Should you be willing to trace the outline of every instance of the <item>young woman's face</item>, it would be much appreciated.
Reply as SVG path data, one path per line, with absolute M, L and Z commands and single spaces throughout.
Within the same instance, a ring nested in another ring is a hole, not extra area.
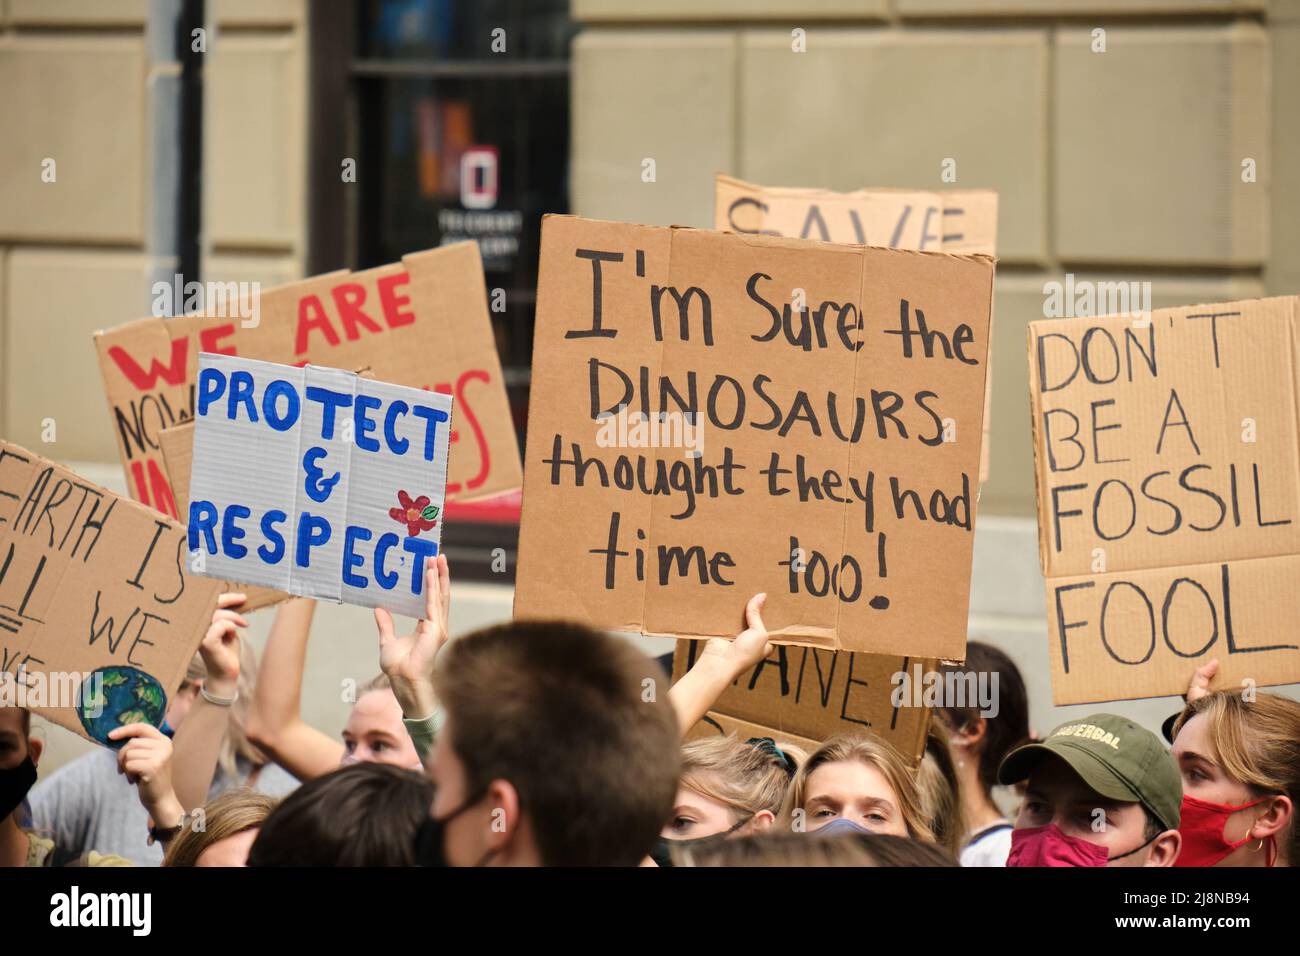
M 814 831 L 840 816 L 874 832 L 902 836 L 910 835 L 900 808 L 899 798 L 883 773 L 876 767 L 858 760 L 847 760 L 821 764 L 806 778 L 804 804 L 807 831 Z
M 660 833 L 663 838 L 671 840 L 695 839 L 726 832 L 738 822 L 736 811 L 727 805 L 684 785 L 679 785 L 672 814 Z
M 253 828 L 215 842 L 204 849 L 195 860 L 195 867 L 245 867 L 250 849 L 258 834 L 258 829 Z
M 1213 759 L 1208 733 L 1209 721 L 1205 714 L 1197 714 L 1182 726 L 1173 744 L 1172 752 L 1181 774 L 1184 794 L 1203 801 L 1220 804 L 1242 805 L 1255 799 L 1245 784 L 1230 777 Z M 1230 816 L 1225 827 L 1224 836 L 1231 843 L 1245 838 L 1262 807 L 1255 807 L 1238 811 Z
M 403 723 L 400 706 L 390 690 L 374 690 L 362 695 L 354 705 L 342 734 L 345 749 L 344 764 L 359 762 L 383 763 L 419 771 L 423 766 Z

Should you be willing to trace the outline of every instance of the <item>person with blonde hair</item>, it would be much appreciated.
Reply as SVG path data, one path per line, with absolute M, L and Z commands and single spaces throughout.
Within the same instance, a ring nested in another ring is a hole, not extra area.
M 1249 701 L 1241 691 L 1208 691 L 1208 684 L 1219 664 L 1214 660 L 1193 675 L 1186 706 L 1173 725 L 1173 755 L 1182 778 L 1183 798 L 1179 828 L 1183 845 L 1175 866 L 1295 866 L 1300 856 L 1294 811 L 1300 796 L 1300 703 L 1274 694 L 1257 693 Z
M 764 832 L 774 824 L 802 752 L 789 745 L 779 745 L 770 737 L 741 740 L 733 734 L 692 740 L 682 746 L 682 769 L 673 811 L 651 856 L 659 866 L 673 866 L 678 853 L 688 848 L 700 848 L 732 838 Z
M 923 811 L 937 842 L 955 857 L 959 855 L 966 838 L 966 826 L 963 805 L 962 786 L 946 734 L 932 721 L 927 734 L 927 742 L 916 777 Z
M 263 676 L 256 687 L 248 722 L 248 733 L 253 743 L 301 781 L 308 781 L 357 762 L 382 763 L 421 771 L 444 717 L 429 676 L 438 653 L 449 639 L 450 575 L 445 554 L 427 561 L 424 578 L 425 614 L 411 634 L 397 637 L 390 612 L 378 607 L 374 612 L 379 638 L 381 674 L 360 687 L 339 739 L 307 723 L 301 715 L 302 685 L 315 600 L 302 598 L 287 602 L 278 612 L 264 651 Z
M 798 770 L 787 792 L 782 814 L 783 823 L 794 829 L 811 832 L 826 829 L 828 833 L 853 832 L 883 833 L 934 842 L 935 838 L 910 767 L 893 747 L 873 734 L 837 735 L 825 741 Z
M 202 809 L 202 814 L 189 819 L 178 836 L 169 844 L 162 866 L 167 867 L 242 867 L 246 865 L 247 856 L 263 822 L 280 801 L 276 798 L 247 788 L 229 790 L 210 801 Z

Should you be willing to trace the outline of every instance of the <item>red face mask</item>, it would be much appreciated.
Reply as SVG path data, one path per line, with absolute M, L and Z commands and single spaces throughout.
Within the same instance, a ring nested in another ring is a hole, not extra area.
M 1149 844 L 1149 840 L 1132 850 L 1111 858 L 1107 847 L 1066 835 L 1054 823 L 1042 827 L 1018 829 L 1013 830 L 1010 850 L 1006 865 L 1010 867 L 1104 867 L 1111 861 L 1121 859 L 1138 852 Z
M 1244 839 L 1230 843 L 1225 836 L 1226 821 L 1232 814 L 1265 802 L 1268 797 L 1240 805 L 1217 804 L 1184 795 L 1182 805 L 1179 831 L 1182 837 L 1182 849 L 1174 865 L 1181 867 L 1207 867 L 1216 865 L 1236 849 L 1252 840 L 1249 831 Z M 1269 866 L 1273 865 L 1273 840 L 1270 836 Z
M 1100 867 L 1106 865 L 1109 854 L 1108 848 L 1066 835 L 1054 823 L 1042 827 L 1018 829 L 1012 831 L 1011 847 L 1006 865 L 1010 867 Z

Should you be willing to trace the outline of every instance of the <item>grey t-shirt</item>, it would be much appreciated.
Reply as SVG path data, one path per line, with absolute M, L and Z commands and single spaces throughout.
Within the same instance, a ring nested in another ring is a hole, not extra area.
M 100 746 L 93 751 L 73 760 L 30 790 L 31 829 L 52 838 L 60 854 L 78 855 L 93 850 L 103 854 L 117 854 L 140 866 L 160 866 L 164 853 L 162 845 L 148 843 L 149 815 L 140 802 L 136 789 L 117 769 L 117 752 Z M 272 796 L 283 796 L 298 787 L 298 780 L 273 762 L 262 767 L 252 785 L 253 790 Z M 209 794 L 209 799 L 245 783 L 254 766 L 240 759 L 235 778 L 217 767 Z

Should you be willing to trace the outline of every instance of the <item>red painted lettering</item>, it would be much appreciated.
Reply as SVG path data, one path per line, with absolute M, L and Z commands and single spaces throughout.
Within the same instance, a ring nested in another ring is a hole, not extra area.
M 380 300 L 386 323 L 391 329 L 412 324 L 415 320 L 414 313 L 404 308 L 410 305 L 410 297 L 398 294 L 397 287 L 409 285 L 410 276 L 407 271 L 380 278 L 377 282 Z
M 232 346 L 223 347 L 219 344 L 220 340 L 228 337 L 234 333 L 235 326 L 230 323 L 204 329 L 199 332 L 201 351 L 209 353 L 232 355 L 236 355 L 236 349 Z
M 108 353 L 126 378 L 140 391 L 151 391 L 155 389 L 160 378 L 170 385 L 182 385 L 186 380 L 186 359 L 188 342 L 187 338 L 178 338 L 171 343 L 172 349 L 170 365 L 166 367 L 155 358 L 150 358 L 150 366 L 147 372 L 141 368 L 127 351 L 119 346 L 110 347 Z
M 365 290 L 362 285 L 355 283 L 346 283 L 333 287 L 331 293 L 338 310 L 340 321 L 346 338 L 350 341 L 355 341 L 360 337 L 359 326 L 363 326 L 369 331 L 378 333 L 382 331 L 379 325 L 362 311 L 361 306 L 365 300 Z
M 136 500 L 168 515 L 173 518 L 178 518 L 172 492 L 167 479 L 160 468 L 156 460 L 151 459 L 147 461 L 135 461 L 130 464 Z M 148 471 L 146 483 L 145 467 Z
M 300 299 L 298 309 L 298 322 L 295 339 L 295 354 L 301 356 L 307 352 L 309 335 L 314 330 L 321 332 L 331 346 L 339 345 L 339 338 L 330 321 L 318 296 L 310 295 Z

